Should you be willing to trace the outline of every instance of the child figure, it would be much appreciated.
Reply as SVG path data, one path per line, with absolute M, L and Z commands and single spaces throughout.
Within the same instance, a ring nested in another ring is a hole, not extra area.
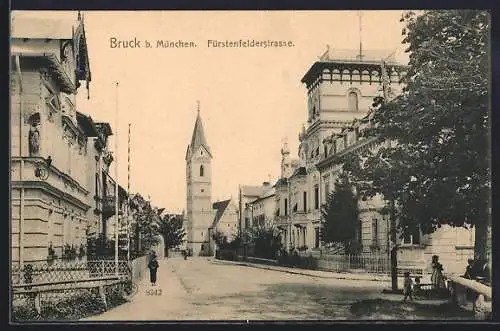
M 421 293 L 421 286 L 420 281 L 421 277 L 420 276 L 416 276 L 415 278 L 415 282 L 413 290 L 413 294 L 416 296 L 420 295 Z
M 413 301 L 412 292 L 412 288 L 413 282 L 411 278 L 410 279 L 410 274 L 409 272 L 405 272 L 404 275 L 404 280 L 403 291 L 404 297 L 403 301 L 407 301 L 405 300 L 409 297 L 411 301 Z

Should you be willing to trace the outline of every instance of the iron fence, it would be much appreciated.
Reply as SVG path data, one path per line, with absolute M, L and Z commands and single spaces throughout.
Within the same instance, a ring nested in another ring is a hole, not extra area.
M 49 263 L 45 261 L 30 261 L 22 265 L 12 264 L 12 299 L 11 304 L 13 320 L 18 321 L 43 320 L 78 319 L 84 316 L 100 313 L 108 307 L 115 306 L 130 298 L 135 286 L 133 276 L 134 261 L 119 260 L 118 262 L 111 260 L 99 260 L 71 261 L 57 260 Z
M 55 283 L 67 281 L 74 281 L 94 277 L 101 277 L 115 275 L 124 276 L 130 274 L 131 270 L 130 263 L 125 260 L 118 261 L 117 265 L 115 261 L 107 260 L 100 260 L 70 261 L 58 260 L 51 263 L 40 261 L 31 261 L 22 265 L 16 264 L 12 265 L 12 285 L 35 283 Z
M 354 255 L 346 254 L 323 254 L 318 260 L 318 268 L 326 271 L 341 272 L 358 272 L 367 273 L 386 274 L 390 274 L 391 269 L 390 266 L 390 260 L 388 254 L 369 253 L 353 254 Z

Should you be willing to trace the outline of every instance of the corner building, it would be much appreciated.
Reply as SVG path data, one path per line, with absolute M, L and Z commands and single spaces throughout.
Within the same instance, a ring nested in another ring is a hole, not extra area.
M 76 111 L 76 93 L 82 92 L 81 81 L 86 81 L 88 87 L 91 78 L 83 18 L 79 15 L 77 20 L 57 20 L 13 16 L 11 27 L 11 80 L 10 84 L 11 106 L 10 146 L 11 150 L 11 251 L 13 264 L 31 263 L 46 260 L 49 246 L 53 246 L 59 258 L 62 254 L 63 245 L 85 245 L 88 228 L 97 225 L 99 218 L 93 213 L 94 175 L 101 152 L 92 142 L 102 137 L 91 118 Z M 45 175 L 41 175 L 40 169 L 44 169 Z

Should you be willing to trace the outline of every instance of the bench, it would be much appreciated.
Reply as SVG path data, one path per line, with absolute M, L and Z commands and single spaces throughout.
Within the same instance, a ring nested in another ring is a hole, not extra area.
M 41 311 L 41 293 L 62 291 L 70 289 L 90 289 L 94 288 L 98 289 L 99 296 L 104 306 L 104 309 L 107 310 L 107 303 L 105 291 L 105 287 L 114 285 L 123 284 L 128 281 L 128 277 L 124 276 L 114 276 L 112 277 L 98 277 L 76 280 L 72 280 L 53 282 L 44 282 L 32 283 L 16 284 L 12 285 L 13 294 L 28 294 L 33 296 L 35 308 L 40 315 Z M 124 294 L 124 289 L 121 285 L 120 291 Z
M 404 275 L 405 272 L 410 272 L 410 277 L 413 278 L 416 276 L 418 276 L 422 277 L 424 274 L 424 268 L 421 267 L 423 266 L 405 265 L 399 266 L 398 264 L 397 271 L 399 277 L 405 276 Z

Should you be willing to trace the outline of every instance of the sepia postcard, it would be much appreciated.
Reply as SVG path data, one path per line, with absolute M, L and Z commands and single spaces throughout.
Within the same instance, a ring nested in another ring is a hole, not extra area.
M 486 10 L 349 10 L 284 11 L 12 11 L 10 26 L 10 142 L 11 216 L 10 323 L 134 321 L 259 321 L 492 320 L 490 113 L 490 16 Z

